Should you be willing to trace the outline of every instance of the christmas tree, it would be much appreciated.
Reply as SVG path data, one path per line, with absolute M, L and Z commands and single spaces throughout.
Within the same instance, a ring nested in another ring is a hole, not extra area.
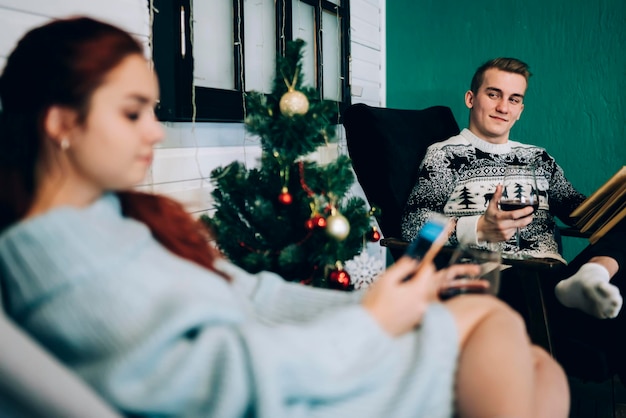
M 284 56 L 278 56 L 271 94 L 249 93 L 246 98 L 248 113 L 244 121 L 247 131 L 260 137 L 262 153 L 259 167 L 248 169 L 238 161 L 212 171 L 211 179 L 215 187 L 213 193 L 216 209 L 212 216 L 203 215 L 201 219 L 214 231 L 218 247 L 234 263 L 252 273 L 264 270 L 276 272 L 287 280 L 323 287 L 350 289 L 350 277 L 342 268 L 342 263 L 360 253 L 367 240 L 376 241 L 380 236 L 371 223 L 372 213 L 361 198 L 346 196 L 355 181 L 349 158 L 342 155 L 329 164 L 323 165 L 307 160 L 306 156 L 332 139 L 336 128 L 331 122 L 336 116 L 333 103 L 319 99 L 319 94 L 314 88 L 302 86 L 302 49 L 305 41 L 298 40 L 287 43 Z

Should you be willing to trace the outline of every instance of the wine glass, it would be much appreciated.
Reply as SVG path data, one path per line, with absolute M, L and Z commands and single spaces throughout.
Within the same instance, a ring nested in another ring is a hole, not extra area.
M 499 289 L 501 264 L 501 255 L 499 251 L 473 245 L 469 244 L 459 244 L 455 249 L 448 264 L 451 266 L 455 264 L 476 264 L 480 266 L 480 272 L 475 276 L 458 276 L 441 287 L 439 291 L 439 295 L 442 301 L 461 294 L 486 294 L 497 295 Z
M 524 208 L 531 205 L 536 213 L 539 206 L 539 199 L 536 175 L 534 165 L 509 165 L 505 168 L 503 184 L 502 196 L 499 203 L 500 209 L 504 211 L 511 211 Z M 515 249 L 513 254 L 507 255 L 513 258 L 524 258 L 521 248 L 521 233 L 518 227 L 515 234 Z

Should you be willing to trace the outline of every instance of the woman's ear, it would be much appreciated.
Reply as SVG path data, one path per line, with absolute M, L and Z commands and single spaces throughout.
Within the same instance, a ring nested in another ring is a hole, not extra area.
M 46 137 L 50 139 L 60 147 L 64 149 L 69 145 L 69 141 L 68 137 L 76 122 L 76 112 L 66 107 L 55 105 L 49 108 L 46 114 L 43 125 L 44 127 Z

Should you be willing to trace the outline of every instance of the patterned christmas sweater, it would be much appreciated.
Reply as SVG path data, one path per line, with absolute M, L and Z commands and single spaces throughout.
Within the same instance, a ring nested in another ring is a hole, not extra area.
M 519 252 L 537 257 L 550 257 L 566 262 L 559 253 L 558 243 L 555 237 L 555 216 L 568 225 L 572 223 L 569 215 L 586 197 L 578 192 L 566 178 L 562 169 L 544 148 L 509 140 L 506 144 L 492 144 L 477 137 L 466 128 L 458 135 L 430 146 L 420 166 L 418 178 L 405 207 L 402 223 L 402 234 L 404 239 L 411 240 L 435 211 L 457 219 L 456 227 L 449 239 L 449 244 L 454 245 L 460 242 L 485 245 L 477 240 L 476 227 L 479 217 L 484 213 L 497 185 L 502 183 L 506 165 L 536 165 L 537 191 L 533 192 L 539 199 L 539 208 L 533 215 L 533 223 L 520 230 L 520 249 L 517 249 L 515 237 L 506 242 L 497 243 L 503 253 Z

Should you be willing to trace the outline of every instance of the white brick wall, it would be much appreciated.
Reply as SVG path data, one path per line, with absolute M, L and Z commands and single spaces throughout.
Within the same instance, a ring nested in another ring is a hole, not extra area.
M 164 123 L 166 130 L 166 138 L 156 151 L 153 165 L 146 179 L 139 188 L 164 193 L 182 201 L 190 212 L 198 214 L 210 210 L 212 205 L 210 194 L 211 186 L 207 179 L 213 168 L 238 160 L 253 166 L 260 155 L 259 141 L 246 134 L 242 124 L 196 123 Z M 54 18 L 81 14 L 108 21 L 121 27 L 136 35 L 147 45 L 150 33 L 148 8 L 146 0 L 0 0 L 0 69 L 17 41 L 28 29 Z M 351 79 L 354 103 L 361 102 L 376 106 L 384 105 L 384 42 L 383 32 L 384 0 L 352 0 L 351 5 Z M 340 126 L 337 133 L 338 142 L 318 150 L 316 159 L 322 163 L 332 160 L 340 153 L 345 153 L 345 133 Z M 357 184 L 354 192 L 363 195 Z
M 207 177 L 211 169 L 238 159 L 253 165 L 260 152 L 258 142 L 246 134 L 241 124 L 216 124 L 166 123 L 166 138 L 157 151 L 151 173 L 141 187 L 161 191 L 176 197 L 181 197 L 190 210 L 195 212 L 209 209 L 210 200 L 203 197 L 211 187 L 201 177 Z M 5 59 L 17 41 L 29 28 L 43 23 L 51 18 L 82 14 L 105 20 L 120 26 L 141 38 L 147 44 L 150 30 L 147 4 L 146 0 L 109 0 L 105 2 L 94 0 L 0 0 L 0 66 L 4 65 Z M 381 38 L 381 0 L 353 0 L 351 4 L 352 43 L 351 78 L 355 94 L 353 101 L 379 106 L 384 102 L 381 94 L 383 81 L 381 70 L 384 54 Z M 344 133 L 341 128 L 338 132 L 339 152 L 346 152 L 343 148 Z M 327 150 L 323 152 L 327 161 L 337 156 Z

